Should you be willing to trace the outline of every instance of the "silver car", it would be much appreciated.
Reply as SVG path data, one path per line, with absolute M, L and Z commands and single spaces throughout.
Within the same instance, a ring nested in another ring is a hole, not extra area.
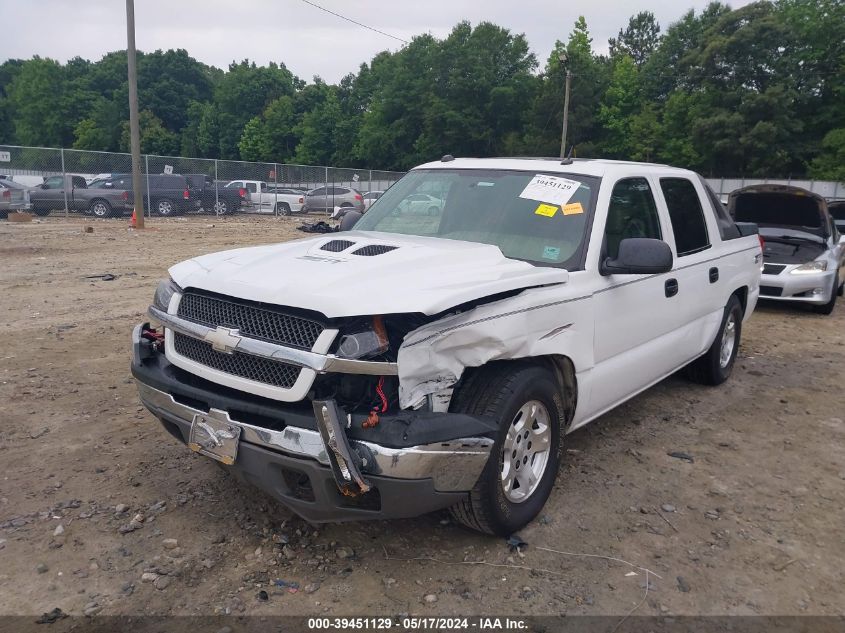
M 348 210 L 355 210 L 363 214 L 365 207 L 361 193 L 354 189 L 348 187 L 334 186 L 316 188 L 308 192 L 301 210 L 303 213 L 314 212 L 332 212 L 337 208 Z
M 838 296 L 842 296 L 845 282 L 845 238 L 839 232 L 829 212 L 825 198 L 798 187 L 781 185 L 766 184 L 751 186 L 732 192 L 727 206 L 736 221 L 757 223 L 763 243 L 763 271 L 760 288 L 760 298 L 811 304 L 815 311 L 822 314 L 830 314 L 833 310 Z
M 11 211 L 24 211 L 30 208 L 29 192 L 27 187 L 18 183 L 5 179 L 0 179 L 0 218 L 6 218 Z

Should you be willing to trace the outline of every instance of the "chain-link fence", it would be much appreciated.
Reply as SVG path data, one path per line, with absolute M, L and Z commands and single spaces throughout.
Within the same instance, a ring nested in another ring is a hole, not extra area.
M 241 213 L 284 215 L 304 213 L 331 214 L 343 207 L 365 208 L 382 192 L 402 176 L 402 172 L 333 167 L 142 155 L 143 202 L 145 215 L 213 214 L 222 215 Z M 31 209 L 42 216 L 54 212 L 90 214 L 101 218 L 131 214 L 133 207 L 130 154 L 77 150 L 0 145 L 0 174 L 29 187 Z M 723 178 L 709 178 L 708 182 L 724 201 L 732 191 L 753 184 L 769 183 L 799 186 L 817 193 L 830 200 L 845 199 L 845 185 L 837 182 L 806 180 Z
M 240 213 L 287 215 L 304 213 L 333 214 L 336 210 L 349 207 L 363 210 L 370 202 L 402 176 L 402 172 L 361 169 L 146 155 L 142 155 L 142 194 L 145 216 L 170 216 L 186 214 L 226 215 Z M 116 217 L 131 214 L 134 200 L 131 172 L 131 155 L 122 153 L 0 145 L 0 177 L 7 177 L 29 187 L 30 209 L 41 216 L 53 212 L 86 214 L 98 217 Z

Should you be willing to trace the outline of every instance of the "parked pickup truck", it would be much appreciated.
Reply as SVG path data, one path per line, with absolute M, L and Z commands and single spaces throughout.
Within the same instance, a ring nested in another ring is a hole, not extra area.
M 455 159 L 449 156 L 411 170 L 363 214 L 348 212 L 341 227 L 355 229 L 279 244 L 245 248 L 197 257 L 175 265 L 156 290 L 149 313 L 153 321 L 134 328 L 132 369 L 143 403 L 175 438 L 261 488 L 310 521 L 410 517 L 449 506 L 456 520 L 485 533 L 509 534 L 534 519 L 552 492 L 560 462 L 563 437 L 683 367 L 697 381 L 715 386 L 728 379 L 734 367 L 743 324 L 757 304 L 763 252 L 755 224 L 736 224 L 697 173 L 665 166 L 599 160 Z M 407 198 L 435 190 L 442 201 L 435 214 L 408 210 Z
M 29 190 L 29 194 L 32 210 L 40 216 L 46 216 L 53 210 L 65 209 L 65 200 L 70 211 L 81 211 L 100 217 L 108 217 L 114 214 L 121 213 L 132 208 L 131 199 L 127 192 L 104 189 L 89 189 L 83 176 L 66 174 L 46 178 L 42 184 Z
M 203 174 L 184 174 L 192 196 L 198 196 L 203 211 L 220 215 L 234 214 L 245 204 L 250 203 L 247 191 L 243 188 L 231 188 L 215 182 L 210 176 Z
M 295 193 L 289 193 L 277 188 L 273 188 L 264 181 L 242 180 L 236 180 L 228 183 L 225 187 L 235 189 L 245 189 L 250 197 L 252 204 L 250 211 L 258 213 L 272 213 L 278 215 L 289 215 L 301 211 L 304 201 L 304 195 Z

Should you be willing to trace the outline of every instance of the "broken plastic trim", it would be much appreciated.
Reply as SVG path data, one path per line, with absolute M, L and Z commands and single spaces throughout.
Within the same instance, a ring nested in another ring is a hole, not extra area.
M 340 415 L 336 402 L 332 400 L 314 400 L 313 407 L 319 431 L 326 448 L 337 485 L 342 494 L 349 496 L 354 496 L 368 492 L 372 487 L 368 481 L 364 479 L 357 467 L 352 451 L 340 420 Z

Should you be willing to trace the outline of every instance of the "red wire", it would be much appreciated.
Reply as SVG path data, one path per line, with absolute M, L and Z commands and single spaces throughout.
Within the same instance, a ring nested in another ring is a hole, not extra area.
M 376 390 L 382 402 L 382 408 L 380 412 L 383 413 L 387 411 L 388 407 L 388 402 L 386 397 L 383 391 L 384 378 L 383 376 L 379 378 Z

